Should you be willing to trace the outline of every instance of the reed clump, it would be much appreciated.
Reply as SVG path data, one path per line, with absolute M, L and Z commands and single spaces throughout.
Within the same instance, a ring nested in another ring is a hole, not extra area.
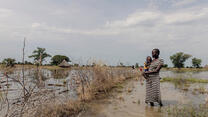
M 96 65 L 92 68 L 92 72 L 93 76 L 91 79 L 82 77 L 81 79 L 82 79 L 81 83 L 78 88 L 77 91 L 81 100 L 87 101 L 100 97 L 100 94 L 104 94 L 104 96 L 112 89 L 116 87 L 122 87 L 121 84 L 121 83 L 130 78 L 136 77 L 139 74 L 133 73 L 131 69 L 123 68 L 111 68 L 109 67 Z M 83 76 L 82 74 L 81 76 Z M 84 78 L 85 80 L 83 80 Z M 82 81 L 86 81 L 84 82 Z M 84 83 L 84 85 L 82 84 Z
M 42 117 L 70 117 L 68 116 L 72 117 L 76 115 L 80 112 L 84 110 L 86 107 L 85 103 L 83 103 L 79 101 L 68 101 L 64 103 L 56 103 L 56 102 L 54 103 L 46 104 L 39 107 L 35 115 L 35 116 Z
M 83 68 L 79 70 L 78 71 L 75 76 L 77 77 L 75 78 L 76 82 L 78 82 L 77 92 L 78 98 L 77 100 L 73 101 L 70 100 L 65 103 L 61 102 L 55 103 L 50 103 L 43 105 L 39 107 L 35 116 L 44 117 L 65 117 L 72 116 L 72 117 L 76 115 L 82 111 L 88 108 L 87 104 L 94 99 L 108 95 L 109 91 L 114 88 L 117 87 L 122 87 L 121 84 L 126 80 L 130 78 L 136 77 L 138 74 L 132 73 L 132 69 L 120 68 L 112 68 L 104 66 L 97 65 L 91 68 Z

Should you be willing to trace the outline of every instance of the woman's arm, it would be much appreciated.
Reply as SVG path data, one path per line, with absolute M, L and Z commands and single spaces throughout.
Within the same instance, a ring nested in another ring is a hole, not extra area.
M 153 71 L 149 71 L 143 73 L 148 75 L 149 74 L 159 73 L 159 72 L 162 67 L 162 65 L 160 63 L 157 68 Z
M 146 80 L 148 77 L 147 73 L 146 75 L 145 72 L 142 72 L 142 75 Z

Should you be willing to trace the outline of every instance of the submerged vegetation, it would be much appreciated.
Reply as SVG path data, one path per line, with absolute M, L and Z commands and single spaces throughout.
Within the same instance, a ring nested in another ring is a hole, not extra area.
M 120 83 L 124 82 L 126 79 L 135 77 L 139 74 L 135 74 L 130 71 L 127 70 L 129 69 L 123 70 L 125 69 L 119 68 L 114 69 L 107 67 L 96 66 L 91 69 L 92 71 L 92 79 L 88 77 L 88 75 L 89 71 L 85 71 L 90 69 L 83 69 L 78 71 L 76 75 L 77 77 L 76 82 L 78 82 L 77 92 L 78 96 L 78 100 L 68 103 L 61 103 L 54 106 L 54 105 L 49 104 L 44 106 L 45 109 L 39 109 L 37 113 L 35 113 L 39 115 L 38 116 L 48 117 L 55 116 L 59 117 L 66 116 L 70 116 L 78 113 L 83 110 L 87 109 L 87 102 L 94 100 L 92 99 L 96 99 L 107 96 L 109 91 L 113 88 L 118 87 L 120 87 Z M 116 74 L 112 71 L 117 70 Z
M 208 68 L 179 68 L 181 69 L 175 68 L 162 68 L 163 71 L 171 71 L 180 73 L 187 72 L 199 72 L 208 71 Z
M 171 107 L 170 107 L 167 109 L 166 110 L 168 114 L 168 116 L 173 117 L 207 117 L 208 115 L 208 106 L 207 104 L 203 104 L 197 105 L 189 104 L 187 105 L 178 105 Z
M 199 88 L 194 88 L 194 89 L 193 93 L 198 92 L 201 94 L 203 94 L 208 93 L 208 91 L 206 90 L 207 89 L 202 86 L 197 87 Z
M 179 78 L 181 77 L 177 78 L 165 77 L 166 78 L 162 78 L 161 82 L 171 82 L 179 84 L 182 83 L 208 83 L 208 80 L 206 79 L 192 78 Z
M 41 105 L 37 110 L 37 113 L 36 111 L 35 116 L 42 117 L 65 117 L 74 116 L 76 115 L 87 108 L 87 104 L 83 102 L 77 101 L 68 101 L 64 103 L 50 103 Z
M 88 109 L 88 103 L 101 98 L 108 96 L 111 90 L 116 89 L 119 93 L 123 87 L 124 89 L 123 83 L 128 79 L 139 77 L 141 75 L 138 69 L 134 69 L 139 67 L 139 62 L 135 66 L 125 66 L 121 61 L 118 66 L 108 66 L 105 64 L 94 61 L 89 64 L 80 66 L 79 64 L 73 65 L 69 68 L 63 68 L 56 66 L 64 60 L 68 62 L 72 62 L 67 56 L 61 55 L 55 55 L 51 60 L 51 65 L 42 65 L 43 61 L 48 57 L 52 57 L 46 52 L 45 48 L 37 48 L 29 58 L 34 58 L 35 64 L 30 63 L 26 65 L 24 60 L 18 65 L 16 64 L 14 59 L 6 59 L 0 67 L 1 74 L 3 77 L 0 86 L 0 99 L 1 105 L 0 112 L 1 112 L 0 116 L 4 116 L 39 117 L 62 117 L 75 116 L 84 110 Z M 169 70 L 179 72 L 191 72 L 208 71 L 208 68 L 199 68 L 201 64 L 199 59 L 194 58 L 194 68 L 183 68 L 186 60 L 192 56 L 180 53 L 170 57 L 176 68 L 165 68 L 162 70 Z M 204 117 L 207 113 L 207 105 L 195 106 L 186 106 L 177 106 L 168 110 L 168 115 L 179 116 L 199 116 Z M 181 85 L 180 88 L 185 91 L 189 91 L 190 83 L 208 83 L 208 80 L 195 78 L 179 78 L 166 77 L 161 79 L 161 82 L 171 82 L 178 85 Z M 204 87 L 193 88 L 193 93 L 207 94 L 208 92 Z M 133 88 L 128 88 L 127 91 L 129 93 L 133 92 Z M 178 63 L 181 59 L 183 63 Z M 122 96 L 119 100 L 123 100 Z M 137 103 L 140 104 L 140 99 Z M 13 84 L 17 85 L 12 87 Z M 13 96 L 12 93 L 16 93 Z M 12 97 L 9 97 L 11 93 Z M 136 101 L 132 102 L 136 104 Z
M 81 111 L 86 109 L 87 103 L 95 99 L 106 97 L 113 88 L 122 87 L 121 84 L 126 80 L 130 78 L 137 77 L 140 75 L 138 72 L 134 72 L 131 68 L 121 67 L 109 67 L 96 64 L 92 67 L 79 67 L 69 68 L 65 69 L 54 66 L 43 66 L 25 65 L 25 84 L 22 84 L 21 79 L 22 75 L 21 70 L 21 66 L 11 67 L 13 68 L 2 67 L 1 71 L 6 73 L 5 81 L 3 81 L 5 88 L 10 91 L 10 87 L 6 87 L 12 84 L 16 83 L 21 86 L 17 89 L 11 89 L 14 90 L 18 90 L 19 94 L 21 97 L 12 97 L 12 100 L 6 95 L 3 96 L 3 100 L 2 107 L 5 107 L 1 110 L 1 115 L 8 115 L 23 116 L 28 117 L 26 116 L 34 117 L 32 116 L 49 117 L 55 116 L 57 117 L 68 116 L 72 116 L 77 114 Z M 55 80 L 60 80 L 60 82 L 51 82 L 45 83 L 45 81 L 50 80 L 51 76 Z M 22 90 L 25 86 L 25 89 L 26 95 L 22 95 Z M 70 93 L 73 93 L 73 98 L 65 95 Z M 8 104 L 8 111 L 5 110 L 6 104 Z M 57 87 L 55 88 L 49 88 L 47 87 Z M 9 95 L 11 92 L 8 92 Z M 11 73 L 7 72 L 10 71 Z

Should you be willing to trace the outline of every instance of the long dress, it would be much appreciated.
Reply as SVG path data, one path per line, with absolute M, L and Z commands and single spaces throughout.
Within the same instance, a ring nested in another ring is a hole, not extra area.
M 159 73 L 153 73 L 155 74 L 151 74 L 147 77 L 146 82 L 146 97 L 145 101 L 146 103 L 151 102 L 156 102 L 160 103 L 161 101 L 160 83 L 160 79 L 161 79 L 159 75 Z M 159 58 L 157 59 L 151 63 L 149 70 L 149 71 L 153 71 L 157 69 L 156 68 L 160 65 L 163 65 L 164 61 L 163 63 L 163 59 L 159 59 Z

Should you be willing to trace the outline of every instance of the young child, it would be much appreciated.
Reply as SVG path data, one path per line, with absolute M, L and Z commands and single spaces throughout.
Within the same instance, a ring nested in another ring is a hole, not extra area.
M 152 61 L 152 58 L 149 56 L 147 56 L 146 61 L 144 64 L 144 72 L 149 71 L 149 68 Z
M 152 58 L 149 56 L 147 56 L 146 61 L 144 64 L 144 69 L 143 67 L 144 71 L 144 72 L 149 71 L 149 68 L 152 61 Z M 140 79 L 141 85 L 143 85 L 144 78 L 142 76 Z M 143 71 L 141 67 L 140 69 L 141 73 Z

